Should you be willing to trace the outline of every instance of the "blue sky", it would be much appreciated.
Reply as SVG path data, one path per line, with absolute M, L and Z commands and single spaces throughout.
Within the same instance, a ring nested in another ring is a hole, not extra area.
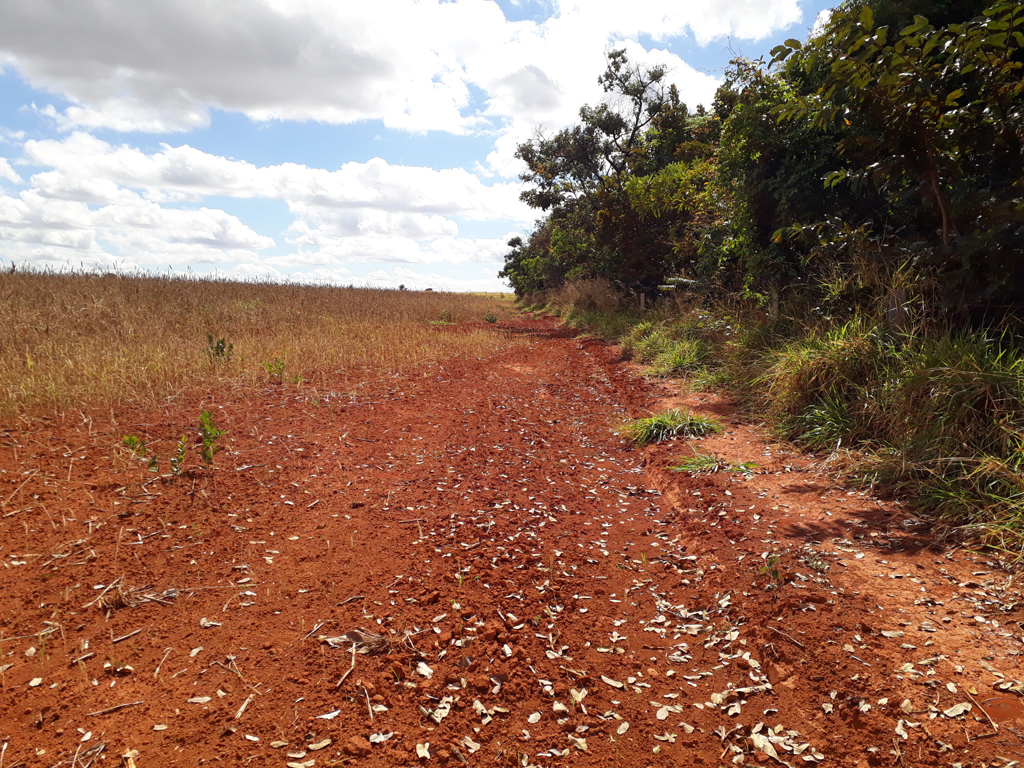
M 638 0 L 626 3 L 603 0 L 383 0 L 360 4 L 325 0 L 164 0 L 157 4 L 129 0 L 3 0 L 0 11 L 0 261 L 39 268 L 137 269 L 346 284 L 463 290 L 503 290 L 498 274 L 509 237 L 528 231 L 537 214 L 520 203 L 514 147 L 540 130 L 553 131 L 574 121 L 581 104 L 598 102 L 605 52 L 625 46 L 632 61 L 667 65 L 687 104 L 709 103 L 729 60 L 735 53 L 756 59 L 786 37 L 804 38 L 827 3 L 795 0 L 709 0 L 703 4 Z

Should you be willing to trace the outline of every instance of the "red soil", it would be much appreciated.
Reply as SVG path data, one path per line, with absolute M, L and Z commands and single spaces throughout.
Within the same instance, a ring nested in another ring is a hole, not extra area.
M 553 320 L 519 319 L 502 327 L 529 340 L 490 358 L 453 360 L 371 383 L 358 398 L 291 385 L 209 392 L 204 399 L 144 412 L 10 423 L 0 451 L 0 626 L 1 630 L 0 766 L 355 765 L 655 766 L 813 764 L 847 766 L 1001 765 L 1024 757 L 1021 656 L 1024 606 L 1009 576 L 987 555 L 941 547 L 898 508 L 832 484 L 806 458 L 770 442 L 721 400 L 698 395 L 686 404 L 719 416 L 729 428 L 723 436 L 633 450 L 612 432 L 618 422 L 666 407 L 667 388 L 643 381 L 613 348 L 560 331 Z M 126 433 L 144 436 L 165 462 L 179 434 L 192 434 L 201 407 L 228 431 L 212 471 L 194 467 L 165 483 L 115 447 Z M 752 476 L 723 472 L 695 478 L 666 469 L 693 446 L 758 466 Z

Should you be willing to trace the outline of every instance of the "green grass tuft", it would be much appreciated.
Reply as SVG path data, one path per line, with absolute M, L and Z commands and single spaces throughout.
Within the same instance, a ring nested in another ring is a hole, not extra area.
M 620 433 L 634 442 L 637 447 L 659 442 L 676 436 L 693 437 L 704 437 L 709 434 L 723 432 L 723 427 L 715 420 L 678 409 L 672 409 L 650 417 L 634 420 L 621 428 Z
M 698 453 L 693 456 L 680 459 L 677 464 L 668 468 L 672 471 L 685 472 L 696 475 L 723 472 L 735 472 L 747 474 L 752 474 L 758 465 L 754 462 L 743 462 L 732 464 L 719 457 L 709 453 Z

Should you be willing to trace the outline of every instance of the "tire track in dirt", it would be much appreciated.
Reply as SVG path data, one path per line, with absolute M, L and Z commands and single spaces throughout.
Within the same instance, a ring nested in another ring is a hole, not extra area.
M 4 630 L 5 698 L 0 715 L 7 753 L 40 765 L 72 765 L 136 750 L 137 765 L 488 765 L 905 765 L 992 764 L 1021 752 L 1014 687 L 1021 634 L 1012 630 L 1013 599 L 965 553 L 937 553 L 890 513 L 870 519 L 857 504 L 878 506 L 864 495 L 849 497 L 849 512 L 810 473 L 807 460 L 782 454 L 734 419 L 726 435 L 703 442 L 712 450 L 756 452 L 759 474 L 691 477 L 665 471 L 681 444 L 632 451 L 612 431 L 619 422 L 658 407 L 662 390 L 642 380 L 605 345 L 564 332 L 550 319 L 521 319 L 500 328 L 520 343 L 485 360 L 450 360 L 366 385 L 359 396 L 298 388 L 213 392 L 204 400 L 234 439 L 215 472 L 145 486 L 140 471 L 106 469 L 97 453 L 128 428 L 174 440 L 198 404 L 121 417 L 108 433 L 49 424 L 8 435 L 23 450 L 2 457 L 9 477 L 36 471 L 27 487 L 40 506 L 66 510 L 59 529 L 35 508 L 20 513 L 24 543 L 4 521 Z M 131 606 L 83 607 L 116 579 L 178 598 Z M 978 698 L 1004 697 L 1007 715 L 996 732 L 980 711 L 951 711 L 974 685 Z M 875 560 L 909 572 L 875 589 Z M 773 585 L 761 555 L 778 554 L 781 574 Z M 946 609 L 973 594 L 964 616 Z M 731 413 L 718 402 L 691 402 L 696 407 Z

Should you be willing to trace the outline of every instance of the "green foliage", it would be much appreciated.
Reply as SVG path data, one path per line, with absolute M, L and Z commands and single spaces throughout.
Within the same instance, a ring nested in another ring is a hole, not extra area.
M 722 432 L 723 427 L 715 420 L 679 409 L 671 409 L 656 415 L 631 421 L 620 429 L 620 434 L 630 439 L 637 447 L 653 443 L 660 442 L 673 437 L 704 437 L 709 434 Z
M 439 315 L 439 322 L 442 324 L 453 324 L 453 319 L 452 312 L 446 309 L 441 311 Z
M 1017 257 L 1024 234 L 1020 215 L 1024 176 L 1024 106 L 1021 70 L 1024 57 L 1024 8 L 1009 0 L 999 0 L 976 19 L 935 27 L 922 14 L 902 28 L 879 25 L 870 7 L 848 7 L 834 13 L 826 32 L 801 46 L 782 45 L 773 50 L 774 62 L 785 61 L 784 72 L 795 81 L 821 74 L 820 81 L 798 97 L 775 106 L 776 115 L 791 125 L 809 125 L 840 137 L 831 171 L 824 176 L 827 189 L 845 186 L 857 197 L 873 196 L 891 225 L 907 228 L 904 237 L 919 238 L 930 246 L 919 255 L 919 267 L 929 267 L 943 273 L 943 303 L 966 309 L 983 304 L 1018 302 L 1023 295 L 1021 262 Z
M 184 470 L 187 458 L 188 436 L 183 433 L 177 442 L 175 454 L 169 460 L 172 477 L 180 476 Z
M 497 324 L 498 320 L 497 316 L 492 312 L 488 312 L 484 317 L 485 322 L 492 324 Z
M 782 558 L 778 553 L 773 553 L 766 556 L 761 570 L 761 574 L 767 576 L 769 580 L 766 589 L 771 590 L 775 590 L 780 588 L 784 585 L 785 577 L 782 565 Z
M 741 402 L 769 418 L 782 434 L 814 449 L 850 451 L 866 480 L 908 494 L 931 519 L 975 527 L 1004 548 L 1024 543 L 1024 392 L 1019 311 L 1024 299 L 1024 5 L 998 0 L 982 10 L 979 0 L 847 0 L 816 36 L 776 47 L 771 64 L 735 60 L 709 111 L 686 109 L 661 71 L 632 67 L 621 53 L 612 54 L 600 81 L 610 97 L 606 106 L 582 108 L 578 125 L 520 146 L 526 202 L 546 214 L 527 239 L 513 238 L 503 272 L 519 296 L 554 304 L 569 322 L 614 341 L 657 375 L 690 374 L 703 386 L 730 385 Z M 627 299 L 610 310 L 559 298 L 578 284 L 601 279 Z M 651 422 L 623 430 L 640 444 L 676 434 L 673 427 Z M 698 306 L 706 320 L 670 320 L 668 305 L 690 312 Z M 622 308 L 642 291 L 648 299 L 646 317 Z M 656 285 L 665 298 L 651 302 Z
M 217 427 L 210 412 L 203 410 L 199 418 L 199 427 L 202 443 L 200 454 L 207 467 L 212 466 L 216 454 L 222 450 L 224 446 L 216 444 L 218 440 L 225 434 L 226 430 Z
M 225 337 L 215 341 L 212 333 L 208 333 L 208 343 L 207 354 L 211 362 L 216 363 L 225 363 L 229 361 L 233 354 L 233 344 L 227 343 Z
M 719 457 L 709 453 L 700 453 L 695 451 L 694 456 L 681 458 L 676 464 L 668 468 L 672 471 L 679 472 L 685 472 L 695 475 L 722 472 L 734 472 L 748 474 L 752 474 L 758 465 L 754 462 L 740 462 L 733 464 Z
M 286 363 L 276 356 L 273 361 L 263 361 L 262 365 L 268 376 L 272 381 L 280 383 L 283 379 Z
M 144 439 L 134 435 L 125 435 L 122 439 L 122 444 L 131 452 L 133 456 L 147 465 L 147 470 L 154 473 L 158 472 L 158 460 L 156 455 L 148 452 Z

